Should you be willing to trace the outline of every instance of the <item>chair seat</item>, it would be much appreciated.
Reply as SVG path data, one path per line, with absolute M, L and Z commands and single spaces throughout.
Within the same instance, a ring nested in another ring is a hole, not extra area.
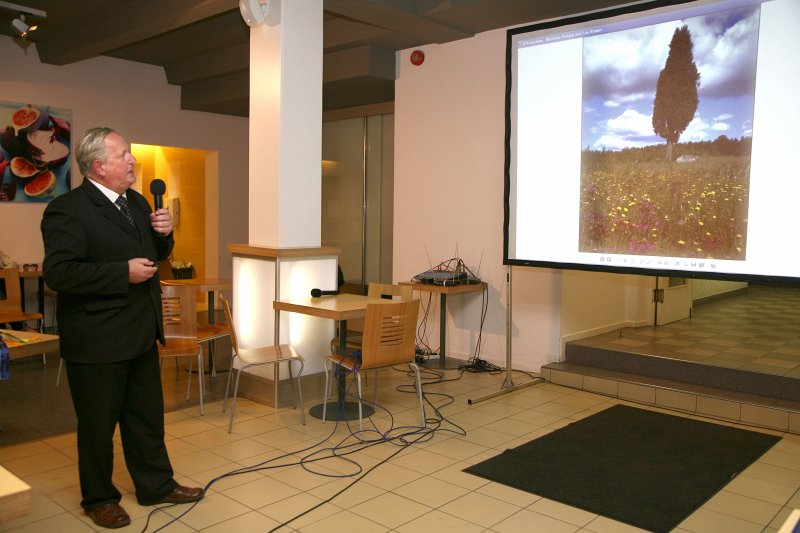
M 360 349 L 362 345 L 363 333 L 362 331 L 354 330 L 347 330 L 346 344 L 348 349 Z M 339 346 L 339 335 L 337 334 L 331 341 L 331 353 L 334 354 L 338 352 Z
M 195 352 L 199 349 L 199 344 L 197 339 L 193 338 L 189 338 L 185 339 L 169 337 L 166 346 L 158 344 L 158 352 L 160 356 L 165 357 L 184 356 L 188 353 Z
M 197 328 L 198 341 L 202 342 L 219 339 L 230 335 L 230 328 L 225 324 L 199 324 Z
M 238 356 L 243 365 L 262 364 L 267 364 L 271 362 L 277 363 L 296 359 L 304 362 L 303 357 L 296 352 L 294 348 L 287 344 L 283 344 L 249 349 L 245 348 L 240 348 L 238 352 Z
M 334 354 L 326 357 L 326 360 L 331 362 L 336 365 L 340 365 L 351 373 L 357 365 L 355 365 L 356 358 L 352 356 L 352 353 L 347 355 L 341 356 L 343 355 Z

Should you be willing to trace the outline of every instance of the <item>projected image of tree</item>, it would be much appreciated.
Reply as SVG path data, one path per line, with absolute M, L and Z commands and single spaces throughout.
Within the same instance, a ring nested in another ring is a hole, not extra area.
M 686 25 L 675 30 L 670 45 L 665 67 L 661 70 L 656 87 L 652 119 L 653 131 L 667 142 L 666 160 L 671 161 L 674 147 L 694 116 L 698 103 L 698 88 L 700 75 L 693 60 L 691 35 Z
M 705 16 L 595 36 L 584 40 L 584 76 L 579 242 L 580 252 L 709 259 L 745 260 L 759 9 L 751 6 Z

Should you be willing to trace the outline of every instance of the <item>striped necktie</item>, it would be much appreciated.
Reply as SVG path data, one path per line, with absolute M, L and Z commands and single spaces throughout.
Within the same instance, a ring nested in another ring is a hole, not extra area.
M 128 205 L 127 201 L 125 197 L 120 195 L 117 199 L 115 203 L 119 206 L 121 212 L 125 217 L 131 225 L 138 233 L 138 229 L 135 223 L 131 212 Z

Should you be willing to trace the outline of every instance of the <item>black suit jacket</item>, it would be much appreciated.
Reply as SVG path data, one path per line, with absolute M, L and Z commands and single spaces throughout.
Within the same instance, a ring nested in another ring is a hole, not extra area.
M 135 284 L 129 282 L 129 259 L 143 257 L 158 261 L 167 259 L 174 243 L 171 233 L 167 238 L 152 230 L 149 219 L 151 209 L 145 198 L 134 190 L 128 190 L 126 195 L 138 229 L 138 234 L 119 210 L 96 186 L 85 179 L 81 186 L 54 199 L 45 210 L 41 226 L 45 249 L 44 276 L 48 286 L 58 293 L 57 315 L 60 339 L 60 354 L 65 360 L 83 363 L 109 363 L 133 358 L 152 348 L 156 338 L 164 342 L 159 279 L 157 274 L 146 282 Z

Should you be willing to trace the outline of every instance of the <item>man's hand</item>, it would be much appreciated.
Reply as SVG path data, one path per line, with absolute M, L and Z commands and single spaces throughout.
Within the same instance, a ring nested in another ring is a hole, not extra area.
M 132 283 L 140 283 L 148 280 L 154 276 L 157 271 L 157 265 L 152 260 L 145 258 L 135 258 L 128 261 L 129 265 L 129 281 Z
M 150 214 L 151 225 L 154 230 L 158 233 L 165 236 L 169 235 L 173 230 L 173 222 L 170 214 L 168 208 L 162 208 Z

